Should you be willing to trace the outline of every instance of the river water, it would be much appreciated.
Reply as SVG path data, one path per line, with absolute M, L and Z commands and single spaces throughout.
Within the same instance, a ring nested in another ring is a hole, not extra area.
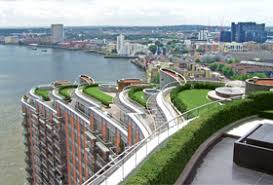
M 47 84 L 56 80 L 66 80 L 75 81 L 80 74 L 87 74 L 93 77 L 95 80 L 107 83 L 116 82 L 116 80 L 123 78 L 145 78 L 145 72 L 132 64 L 128 60 L 118 59 L 105 59 L 100 55 L 87 53 L 80 51 L 70 51 L 55 49 L 47 49 L 47 52 L 42 52 L 41 49 L 33 50 L 29 47 L 0 45 L 0 185 L 21 185 L 25 183 L 24 160 L 24 150 L 20 112 L 20 99 L 23 94 L 30 90 L 31 87 L 41 84 Z

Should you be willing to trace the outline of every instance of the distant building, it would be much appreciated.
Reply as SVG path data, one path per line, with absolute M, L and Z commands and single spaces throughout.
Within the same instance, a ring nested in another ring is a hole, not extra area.
M 208 36 L 209 34 L 208 30 L 200 30 L 198 34 L 198 40 L 207 41 L 208 40 Z
M 125 51 L 125 36 L 122 34 L 120 34 L 117 38 L 117 53 L 120 55 L 125 55 L 126 54 Z
M 240 22 L 237 24 L 235 24 L 234 21 L 231 25 L 231 41 L 235 42 L 239 42 L 239 43 L 252 41 L 256 42 L 261 43 L 265 42 L 267 38 L 267 34 L 265 30 L 265 24 L 257 24 L 254 22 Z
M 64 40 L 64 29 L 62 24 L 52 24 L 51 27 L 51 40 L 53 44 L 60 43 L 58 42 L 63 42 Z
M 19 40 L 18 36 L 8 36 L 4 38 L 4 43 L 7 44 L 18 44 Z
M 117 37 L 117 43 L 116 47 L 118 55 L 125 56 L 135 56 L 136 54 L 141 52 L 146 53 L 148 52 L 148 47 L 145 45 L 137 43 L 131 43 L 125 40 L 124 34 L 123 36 L 121 33 L 121 35 Z
M 241 43 L 231 42 L 233 43 L 224 43 L 223 47 L 222 48 L 224 52 L 241 52 L 245 51 L 244 49 L 244 45 Z
M 229 31 L 221 31 L 220 36 L 220 42 L 231 42 L 231 32 Z

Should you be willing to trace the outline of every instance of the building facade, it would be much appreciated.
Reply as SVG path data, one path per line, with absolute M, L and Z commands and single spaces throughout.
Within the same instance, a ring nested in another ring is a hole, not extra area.
M 256 42 L 261 43 L 265 42 L 267 38 L 267 34 L 265 30 L 265 24 L 257 24 L 254 22 L 240 22 L 237 24 L 233 22 L 231 25 L 231 40 L 234 42 L 239 42 L 239 43 L 252 41 Z
M 58 42 L 63 42 L 64 40 L 64 29 L 62 24 L 52 24 L 51 27 L 51 40 L 53 44 L 60 43 Z
M 26 156 L 25 160 L 27 165 L 26 168 L 28 184 L 58 184 L 62 185 L 71 184 L 81 184 L 93 175 L 110 161 L 119 155 L 122 151 L 140 141 L 145 137 L 143 133 L 143 127 L 133 114 L 128 114 L 124 112 L 120 112 L 120 120 L 116 119 L 100 104 L 82 92 L 82 85 L 77 87 L 73 86 L 73 95 L 69 100 L 58 93 L 60 89 L 59 83 L 55 83 L 50 85 L 37 87 L 32 89 L 21 99 L 23 120 L 25 152 Z M 41 97 L 34 93 L 37 88 L 50 92 L 49 98 L 45 100 Z

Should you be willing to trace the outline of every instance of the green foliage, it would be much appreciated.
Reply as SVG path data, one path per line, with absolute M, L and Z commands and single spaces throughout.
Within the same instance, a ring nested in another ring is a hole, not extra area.
M 268 119 L 272 119 L 273 121 L 273 111 L 271 110 L 267 110 L 269 111 L 262 111 L 259 113 L 259 117 Z
M 49 95 L 49 90 L 48 89 L 36 88 L 34 92 L 36 95 L 41 96 L 44 101 L 49 101 L 50 100 Z
M 77 88 L 77 85 L 69 85 L 67 86 L 63 86 L 59 88 L 59 92 L 64 98 L 66 100 L 70 101 L 71 99 L 71 94 L 73 90 L 73 89 Z
M 131 99 L 135 101 L 144 107 L 146 107 L 146 104 L 147 100 L 144 95 L 143 89 L 147 87 L 133 87 L 129 90 L 128 95 Z
M 149 49 L 153 54 L 155 54 L 157 50 L 157 46 L 155 45 L 151 45 L 150 44 Z
M 200 63 L 202 61 L 200 59 L 196 59 L 195 61 L 196 63 Z
M 210 69 L 213 71 L 217 71 L 225 75 L 225 76 L 230 78 L 234 76 L 235 74 L 235 73 L 232 68 L 225 64 L 213 63 L 209 65 Z
M 236 75 L 232 78 L 235 80 L 240 80 L 244 81 L 251 78 L 256 77 L 263 78 L 267 78 L 267 75 L 264 73 L 252 73 L 250 74 Z
M 196 119 L 175 134 L 157 151 L 153 153 L 135 173 L 134 175 L 129 177 L 123 184 L 129 185 L 134 184 L 143 185 L 166 184 L 174 184 L 175 182 L 194 153 L 203 142 L 216 132 L 222 128 L 240 119 L 256 114 L 262 110 L 273 109 L 273 103 L 267 103 L 273 101 L 273 92 L 263 92 L 258 94 L 253 95 L 246 99 L 242 100 L 237 100 L 219 108 L 218 110 L 214 110 Z
M 183 86 L 179 86 L 172 90 L 170 95 L 171 99 L 172 102 L 177 109 L 181 112 L 186 112 L 189 108 L 193 108 L 188 104 L 188 105 L 183 101 L 183 97 L 181 93 L 183 91 L 193 89 L 197 89 L 202 90 L 206 89 L 209 90 L 213 90 L 218 87 L 223 86 L 221 83 L 213 83 L 203 82 L 205 83 L 197 82 L 192 82 L 190 85 L 189 83 Z M 199 97 L 195 96 L 190 98 L 194 98 L 200 101 L 201 102 L 203 102 L 202 98 L 201 100 L 199 99 L 203 97 L 201 96 Z
M 103 105 L 108 106 L 111 104 L 112 104 L 113 99 L 114 98 L 106 94 L 99 89 L 98 84 L 93 84 L 85 87 L 84 86 L 83 92 L 89 96 L 94 98 L 101 102 Z

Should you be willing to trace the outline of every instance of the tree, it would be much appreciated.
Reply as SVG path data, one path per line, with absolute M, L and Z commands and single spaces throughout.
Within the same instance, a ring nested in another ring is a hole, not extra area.
M 150 44 L 149 49 L 153 54 L 155 54 L 157 50 L 157 46 L 155 45 L 151 45 Z
M 196 59 L 195 62 L 197 63 L 201 63 L 201 60 L 200 59 Z

